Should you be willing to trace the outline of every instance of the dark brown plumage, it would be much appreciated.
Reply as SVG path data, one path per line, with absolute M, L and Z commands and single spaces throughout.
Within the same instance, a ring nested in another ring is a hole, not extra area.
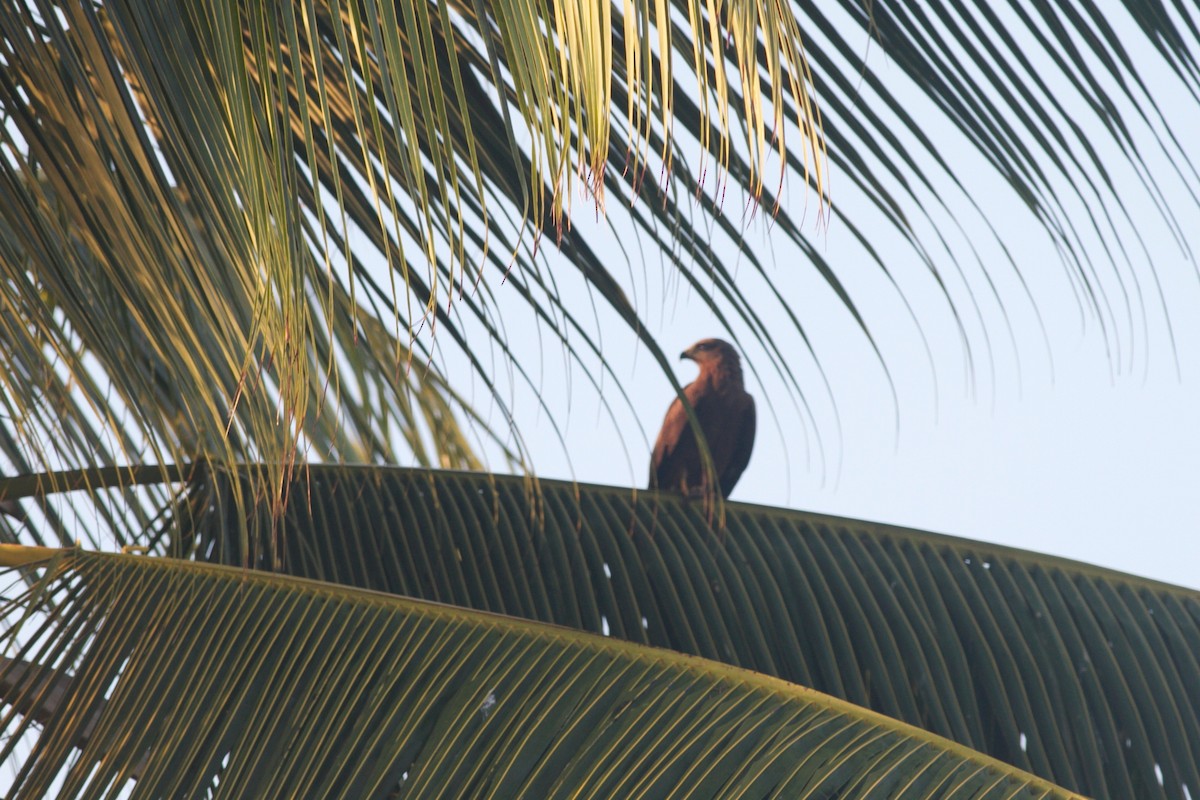
M 13 499 L 0 500 L 0 513 L 10 516 L 20 521 L 26 520 L 26 513 L 17 500 Z
M 700 368 L 700 375 L 683 390 L 693 407 L 709 447 L 722 496 L 727 498 L 749 462 L 755 436 L 756 418 L 754 401 L 744 388 L 739 356 L 731 344 L 719 339 L 703 339 L 682 353 L 680 357 L 694 360 Z M 697 440 L 678 396 L 669 407 L 653 451 L 650 470 L 650 487 L 689 494 L 703 494 L 708 486 Z

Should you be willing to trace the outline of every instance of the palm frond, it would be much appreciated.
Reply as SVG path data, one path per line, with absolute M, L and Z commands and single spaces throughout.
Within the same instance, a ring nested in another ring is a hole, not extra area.
M 796 207 L 764 177 L 772 168 L 814 185 L 814 204 L 825 209 L 824 153 L 866 203 L 859 212 L 830 208 L 890 284 L 904 287 L 871 232 L 886 229 L 913 248 L 960 318 L 996 287 L 986 264 L 983 285 L 957 296 L 944 276 L 966 260 L 940 231 L 925 242 L 918 220 L 959 227 L 972 190 L 863 50 L 880 48 L 1006 180 L 1029 217 L 994 233 L 1002 243 L 1032 222 L 1044 227 L 1107 332 L 1119 327 L 1131 303 L 1146 302 L 1137 269 L 1105 280 L 1101 261 L 1119 262 L 1143 220 L 1129 209 L 1151 207 L 1188 251 L 1190 226 L 1162 201 L 1159 181 L 1176 178 L 1195 196 L 1198 175 L 1124 44 L 1129 35 L 1147 39 L 1189 92 L 1198 93 L 1194 10 L 1150 0 L 1128 0 L 1122 7 L 1139 27 L 1119 34 L 1090 3 L 1016 5 L 1008 16 L 960 3 L 761 4 L 744 0 L 572 4 L 456 3 L 162 4 L 125 1 L 73 4 L 62 15 L 37 3 L 10 3 L 0 14 L 0 149 L 0 278 L 8 289 L 3 311 L 6 469 L 22 472 L 130 462 L 252 459 L 281 465 L 268 486 L 278 494 L 297 451 L 316 459 L 398 461 L 409 453 L 420 464 L 475 465 L 471 435 L 498 443 L 507 461 L 527 463 L 496 368 L 477 354 L 491 348 L 529 384 L 528 356 L 510 347 L 499 293 L 511 286 L 529 306 L 530 319 L 592 381 L 612 370 L 596 323 L 563 292 L 554 271 L 563 265 L 667 367 L 634 289 L 643 264 L 570 223 L 571 187 L 613 198 L 614 229 L 631 230 L 733 335 L 755 340 L 797 394 L 815 391 L 790 353 L 817 349 L 766 262 L 771 248 L 752 245 L 747 226 L 723 213 L 725 195 L 772 208 L 775 240 L 794 244 L 868 338 L 871 330 L 844 279 L 858 268 L 826 263 Z M 459 377 L 451 387 L 436 353 L 443 345 L 465 362 L 500 411 L 495 430 L 472 419 Z M 1142 185 L 1115 184 L 1096 147 L 1115 142 Z M 738 252 L 786 323 L 777 326 L 726 258 Z M 1025 54 L 1034 41 L 1083 103 L 1070 104 Z M 1085 230 L 1101 235 L 1103 255 L 1080 243 Z M 1151 169 L 1140 130 L 1164 160 Z M 550 231 L 562 258 L 536 245 Z
M 429 465 L 479 467 L 463 418 L 516 464 L 521 458 L 489 430 L 428 362 L 427 348 L 386 326 L 387 314 L 360 306 L 353 287 L 335 280 L 318 202 L 304 210 L 293 173 L 287 103 L 276 112 L 272 86 L 247 80 L 244 62 L 255 50 L 232 20 L 188 16 L 206 8 L 172 9 L 160 20 L 139 6 L 73 6 L 68 14 L 43 13 L 23 2 L 0 11 L 5 66 L 0 101 L 6 113 L 0 186 L 0 279 L 7 287 L 0 327 L 6 341 L 0 378 L 4 385 L 5 459 L 12 471 L 43 471 L 65 466 L 182 462 L 200 457 L 223 462 L 263 456 L 285 468 L 297 452 L 324 458 L 395 462 L 402 454 Z M 281 487 L 284 471 L 275 471 L 268 486 Z
M 671 496 L 542 480 L 533 496 L 520 478 L 406 470 L 312 466 L 293 488 L 287 515 L 276 521 L 262 505 L 257 522 L 262 535 L 249 555 L 230 532 L 241 526 L 222 479 L 195 482 L 183 515 L 144 540 L 158 551 L 283 571 L 290 574 L 548 622 L 715 659 L 805 685 L 937 733 L 1086 795 L 1100 797 L 1174 798 L 1200 782 L 1200 593 L 1081 564 L 952 537 L 780 509 L 728 504 L 724 529 L 715 527 L 699 505 Z
M 28 745 L 6 796 L 41 797 L 51 791 L 77 798 L 113 796 L 135 781 L 138 796 L 503 797 L 877 797 L 1069 798 L 1070 793 L 922 731 L 796 686 L 711 662 L 559 628 L 300 580 L 164 559 L 61 551 L 44 568 L 43 582 L 5 605 L 5 622 L 25 617 L 3 637 L 9 657 L 0 664 L 0 690 L 10 706 L 0 764 Z

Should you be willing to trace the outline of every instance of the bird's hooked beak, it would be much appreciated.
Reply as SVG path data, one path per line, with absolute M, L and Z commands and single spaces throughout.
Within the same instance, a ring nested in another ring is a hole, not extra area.
M 690 359 L 693 357 L 693 353 L 691 349 L 688 349 L 681 352 L 680 357 L 679 355 L 680 360 Z

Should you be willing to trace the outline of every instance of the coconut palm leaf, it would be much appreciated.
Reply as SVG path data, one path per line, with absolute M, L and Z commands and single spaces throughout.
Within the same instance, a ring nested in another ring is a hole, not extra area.
M 148 533 L 145 543 L 160 552 L 258 568 L 548 622 L 715 659 L 796 682 L 916 725 L 1092 797 L 1180 798 L 1200 783 L 1200 593 L 1119 573 L 994 545 L 864 522 L 734 503 L 727 506 L 724 529 L 713 525 L 700 504 L 665 495 L 542 480 L 532 495 L 526 481 L 511 477 L 370 468 L 312 466 L 295 485 L 285 517 L 273 520 L 265 503 L 259 509 L 259 539 L 247 555 L 226 480 L 198 471 L 178 517 Z
M 865 333 L 868 328 L 843 280 L 844 265 L 828 265 L 803 225 L 800 198 L 781 195 L 773 169 L 815 186 L 812 208 L 830 211 L 861 242 L 887 280 L 902 286 L 868 233 L 886 230 L 912 245 L 960 315 L 969 315 L 975 292 L 994 292 L 987 269 L 966 300 L 948 290 L 942 274 L 971 259 L 940 232 L 925 242 L 917 220 L 954 225 L 972 198 L 928 131 L 862 54 L 869 44 L 912 80 L 1005 178 L 1028 217 L 996 236 L 1023 236 L 1031 220 L 1047 229 L 1104 329 L 1116 338 L 1128 305 L 1154 295 L 1118 269 L 1115 284 L 1100 273 L 1128 247 L 1127 208 L 1154 208 L 1188 250 L 1188 227 L 1161 200 L 1157 181 L 1178 178 L 1195 193 L 1196 173 L 1123 44 L 1123 36 L 1145 37 L 1194 95 L 1198 82 L 1195 9 L 1148 0 L 1126 0 L 1137 29 L 1118 34 L 1090 2 L 1016 4 L 1005 18 L 981 4 L 703 2 L 555 3 L 470 2 L 162 3 L 121 0 L 54 7 L 37 1 L 0 8 L 0 280 L 6 287 L 2 317 L 5 469 L 20 472 L 123 463 L 257 460 L 275 465 L 259 489 L 281 495 L 296 457 L 473 466 L 472 436 L 506 445 L 505 461 L 527 463 L 519 438 L 510 438 L 506 386 L 484 352 L 515 363 L 514 382 L 535 384 L 528 353 L 510 348 L 499 297 L 510 286 L 528 304 L 531 321 L 591 382 L 612 377 L 599 322 L 562 291 L 555 272 L 571 268 L 593 301 L 631 327 L 666 369 L 636 289 L 645 261 L 657 258 L 735 333 L 759 342 L 764 357 L 802 396 L 794 353 L 810 349 L 806 330 L 766 265 L 770 247 L 751 244 L 747 227 L 721 211 L 750 201 L 771 209 L 775 236 L 794 243 Z M 614 230 L 636 230 L 645 254 L 617 253 L 611 240 L 572 226 L 568 199 L 581 187 L 613 213 Z M 499 408 L 497 431 L 480 424 L 448 381 L 438 347 L 464 362 Z M 824 204 L 825 153 L 866 204 L 853 218 Z M 1116 185 L 1095 140 L 1116 142 L 1144 185 Z M 1033 41 L 1083 102 L 1043 83 L 1044 67 L 1025 56 Z M 733 253 L 765 284 L 767 302 L 752 301 L 726 254 Z M 1149 168 L 1137 131 L 1148 132 L 1170 175 Z M 1086 229 L 1104 234 L 1098 259 L 1080 239 Z
M 945 740 L 815 692 L 727 666 L 580 632 L 352 589 L 166 559 L 59 551 L 43 564 L 43 580 L 5 605 L 6 636 L 0 686 L 10 705 L 0 763 L 9 763 L 27 745 L 6 797 L 108 797 L 136 782 L 133 796 L 486 797 L 721 797 L 1068 798 L 1074 795 Z M 6 550 L 4 563 L 29 565 L 30 555 Z

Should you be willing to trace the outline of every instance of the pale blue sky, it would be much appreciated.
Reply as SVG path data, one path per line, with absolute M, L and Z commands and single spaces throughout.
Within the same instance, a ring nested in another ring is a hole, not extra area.
M 798 379 L 813 403 L 813 421 L 803 419 L 749 335 L 743 338 L 765 381 L 749 387 L 761 400 L 756 454 L 732 498 L 906 525 L 1050 553 L 1200 589 L 1200 279 L 1116 149 L 1098 137 L 1107 166 L 1145 244 L 1126 234 L 1127 258 L 1118 253 L 1115 272 L 1096 239 L 1084 240 L 1114 309 L 1105 323 L 1081 306 L 1047 236 L 992 172 L 874 48 L 869 62 L 887 78 L 959 173 L 982 214 L 971 212 L 965 198 L 939 185 L 977 249 L 979 263 L 943 212 L 933 218 L 962 264 L 962 280 L 942 253 L 934 253 L 963 317 L 975 367 L 968 372 L 959 334 L 925 269 L 908 246 L 876 237 L 918 316 L 932 352 L 932 365 L 897 295 L 870 265 L 844 225 L 805 228 L 861 305 L 896 382 L 899 421 L 882 371 L 863 338 L 799 254 L 775 237 L 771 276 L 808 329 L 831 384 L 841 430 L 818 374 L 793 335 L 786 338 Z M 600 483 L 644 485 L 650 447 L 608 382 L 604 393 L 618 410 L 616 426 L 600 414 L 595 394 L 552 346 L 544 347 L 540 372 L 533 331 L 511 316 L 506 319 L 546 402 L 564 425 L 570 461 L 529 391 L 517 390 L 514 405 L 538 474 Z M 708 310 L 674 283 L 663 286 L 656 254 L 647 263 L 633 250 L 637 280 L 628 290 L 666 352 L 677 353 L 696 339 L 721 332 Z M 601 314 L 605 353 L 635 396 L 636 416 L 651 442 L 672 394 L 666 379 L 620 323 Z M 1132 35 L 1126 42 L 1179 136 L 1200 131 L 1200 108 Z M 1129 118 L 1138 142 L 1193 247 L 1200 244 L 1200 211 L 1146 129 Z M 1002 235 L 1038 303 L 1048 333 L 1043 339 L 1032 307 L 983 223 L 984 217 Z M 602 254 L 607 242 L 618 275 L 626 271 L 612 233 L 585 221 L 577 198 L 577 224 L 590 225 L 591 242 Z M 831 182 L 834 202 L 852 211 L 862 201 L 835 171 Z M 1148 266 L 1152 260 L 1161 283 L 1177 346 L 1178 375 L 1165 320 Z M 750 268 L 742 265 L 738 281 L 767 314 L 770 304 Z M 1010 340 L 999 303 L 990 297 L 979 264 L 985 264 L 1014 331 Z M 784 199 L 797 215 L 807 199 L 794 179 Z M 752 242 L 769 235 L 761 216 L 746 231 Z M 579 292 L 568 269 L 556 268 L 565 293 Z M 812 457 L 814 428 L 824 440 L 825 463 Z M 1082 205 L 1067 200 L 1077 222 L 1087 225 Z M 685 383 L 695 368 L 683 361 L 675 374 Z M 978 299 L 982 323 L 974 318 L 967 285 Z M 767 319 L 784 331 L 784 315 L 776 308 Z M 777 422 L 763 406 L 766 397 L 775 398 Z M 731 199 L 725 207 L 740 215 L 741 204 Z

